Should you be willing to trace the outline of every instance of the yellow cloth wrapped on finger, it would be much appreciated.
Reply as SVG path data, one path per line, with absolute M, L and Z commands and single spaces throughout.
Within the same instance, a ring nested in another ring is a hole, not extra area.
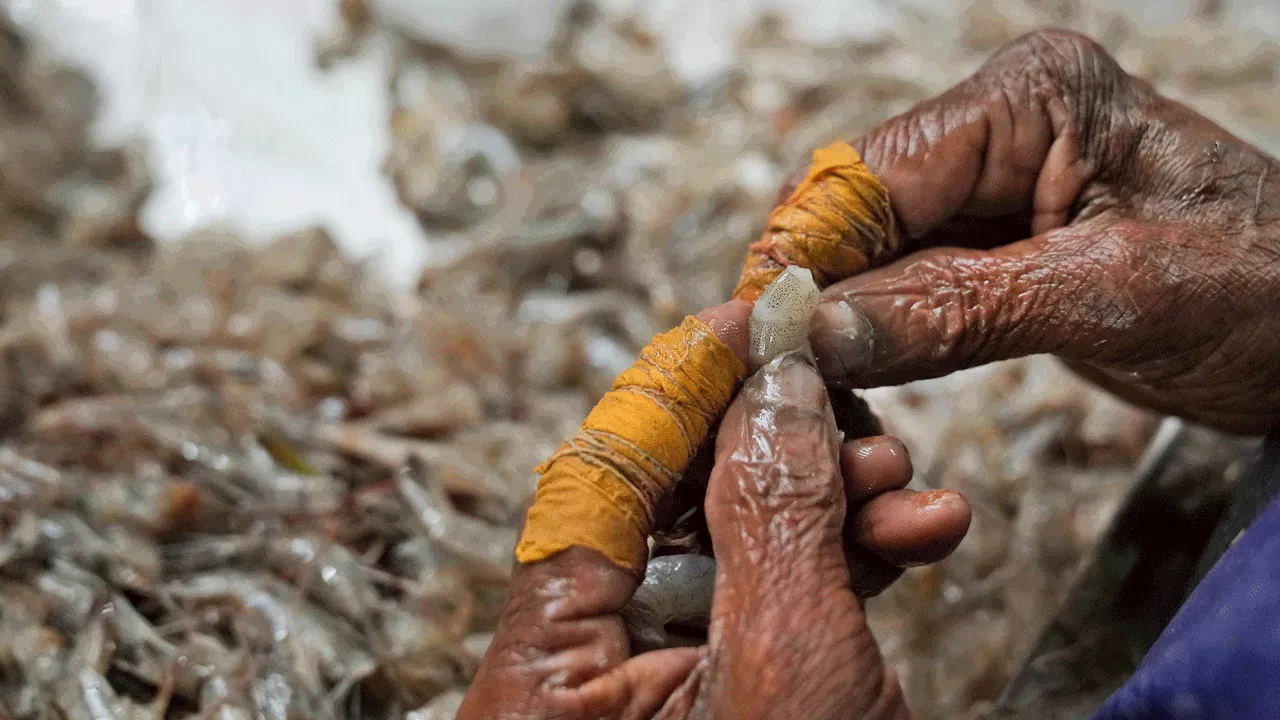
M 741 362 L 704 322 L 689 316 L 679 327 L 655 337 L 632 367 L 623 372 L 587 417 L 578 433 L 537 469 L 541 477 L 516 553 L 519 563 L 537 562 L 572 546 L 590 547 L 625 569 L 641 572 L 647 560 L 647 537 L 653 528 L 655 506 L 676 482 L 730 402 L 746 371 Z
M 868 169 L 855 149 L 847 143 L 841 142 L 816 151 L 809 172 L 785 202 L 772 211 L 761 238 L 750 246 L 739 282 L 733 293 L 733 298 L 754 301 L 788 265 L 797 265 L 811 270 L 819 288 L 861 272 L 891 257 L 898 247 L 899 238 L 888 194 L 878 177 Z

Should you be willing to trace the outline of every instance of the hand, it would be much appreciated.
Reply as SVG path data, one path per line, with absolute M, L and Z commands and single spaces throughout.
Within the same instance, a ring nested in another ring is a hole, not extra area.
M 1277 428 L 1280 415 L 1280 168 L 1273 159 L 1125 73 L 1098 45 L 1083 37 L 1057 30 L 1030 34 L 998 52 L 976 75 L 940 96 L 878 127 L 854 143 L 869 167 L 881 175 L 901 221 L 910 257 L 827 288 L 812 338 L 822 371 L 829 380 L 860 387 L 900 383 L 1036 352 L 1057 354 L 1083 375 L 1132 401 L 1235 432 L 1262 432 Z
M 952 551 L 969 525 L 969 508 L 962 498 L 951 492 L 919 493 L 902 489 L 912 473 L 902 444 L 886 437 L 840 443 L 824 385 L 813 367 L 795 357 L 753 376 L 730 407 L 720 427 L 706 501 L 707 521 L 720 565 L 708 645 L 647 652 L 631 657 L 620 613 L 638 580 L 591 550 L 576 547 L 540 562 L 515 567 L 508 603 L 493 642 L 458 717 L 463 718 L 697 718 L 701 717 L 816 718 L 906 718 L 895 675 L 886 667 L 867 628 L 854 583 L 877 592 L 906 566 L 937 561 Z M 746 345 L 731 329 L 745 326 L 747 306 L 733 302 L 701 316 L 730 344 Z

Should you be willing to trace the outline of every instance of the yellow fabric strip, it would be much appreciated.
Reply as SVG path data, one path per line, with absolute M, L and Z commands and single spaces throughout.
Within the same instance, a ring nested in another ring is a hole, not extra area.
M 771 212 L 763 236 L 750 246 L 733 298 L 754 301 L 786 266 L 797 265 L 811 270 L 820 288 L 863 271 L 891 257 L 899 243 L 895 219 L 887 192 L 876 175 L 869 170 L 851 145 L 841 142 L 816 151 L 808 174 L 786 201 Z
M 595 549 L 623 568 L 641 572 L 647 560 L 647 536 L 652 531 L 654 507 L 675 483 L 729 403 L 745 374 L 745 367 L 707 325 L 689 316 L 678 328 L 655 337 L 632 367 L 622 373 L 583 423 L 581 430 L 537 469 L 541 477 L 516 553 L 519 563 L 538 562 L 574 545 Z

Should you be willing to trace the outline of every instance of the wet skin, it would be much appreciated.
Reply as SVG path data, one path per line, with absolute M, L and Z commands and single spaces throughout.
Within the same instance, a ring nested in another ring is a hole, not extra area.
M 826 289 L 812 339 L 825 380 L 864 388 L 933 376 L 999 359 L 1044 352 L 1057 354 L 1086 376 L 1131 400 L 1238 432 L 1274 430 L 1280 414 L 1280 243 L 1280 176 L 1276 161 L 1127 75 L 1089 39 L 1063 32 L 1041 32 L 1022 38 L 996 54 L 973 78 L 853 141 L 870 167 L 882 176 L 906 232 L 905 258 Z M 936 561 L 954 549 L 968 525 L 969 507 L 954 493 L 924 496 L 901 489 L 911 472 L 906 452 L 895 439 L 878 438 L 840 443 L 821 378 L 803 362 L 794 361 L 750 380 L 720 425 L 706 498 L 707 518 L 720 567 L 708 645 L 631 655 L 618 613 L 639 581 L 590 550 L 574 549 L 514 571 L 509 604 L 459 717 L 466 718 L 722 717 L 727 718 L 899 718 L 908 716 L 897 684 L 865 626 L 858 595 L 880 590 L 906 566 Z M 718 334 L 745 355 L 746 306 L 734 302 L 703 313 Z
M 999 52 L 971 79 L 876 128 L 853 143 L 885 184 L 907 235 L 906 258 L 827 288 L 812 339 L 825 377 L 864 388 L 930 377 L 1001 359 L 1039 353 L 1056 354 L 1087 378 L 1139 404 L 1240 433 L 1275 430 L 1280 418 L 1280 249 L 1280 166 L 1271 158 L 1187 108 L 1156 94 L 1146 83 L 1129 76 L 1091 40 L 1063 31 L 1030 34 Z

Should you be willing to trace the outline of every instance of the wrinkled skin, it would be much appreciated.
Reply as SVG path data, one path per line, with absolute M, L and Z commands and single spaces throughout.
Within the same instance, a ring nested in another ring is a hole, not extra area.
M 935 376 L 996 360 L 1037 353 L 1055 353 L 1088 378 L 1136 403 L 1241 433 L 1275 430 L 1280 414 L 1280 256 L 1280 173 L 1275 160 L 1127 74 L 1091 40 L 1070 33 L 1051 31 L 1028 35 L 997 53 L 974 77 L 854 141 L 870 168 L 882 176 L 907 235 L 909 257 L 826 289 L 812 338 L 824 375 L 831 380 L 865 388 Z
M 903 489 L 912 474 L 909 460 L 899 440 L 881 437 L 841 442 L 823 381 L 813 367 L 795 356 L 780 366 L 768 368 L 750 378 L 720 425 L 706 500 L 707 521 L 720 565 L 708 645 L 655 651 L 632 656 L 620 612 L 640 580 L 593 551 L 576 547 L 544 561 L 515 567 L 508 602 L 495 637 L 460 712 L 459 718 L 685 718 L 718 717 L 895 718 L 907 716 L 895 676 L 887 669 L 865 624 L 858 595 L 879 592 L 907 566 L 937 561 L 951 552 L 966 532 L 971 512 L 962 497 L 947 491 L 920 493 Z M 721 337 L 745 357 L 746 304 L 732 302 L 701 314 Z
M 1074 34 L 1051 30 L 1026 36 L 997 53 L 974 77 L 854 141 L 869 166 L 883 177 L 906 235 L 905 258 L 826 289 L 811 339 L 826 381 L 860 387 L 900 383 L 1026 354 L 1055 353 L 1094 381 L 1135 402 L 1241 433 L 1275 430 L 1280 413 L 1280 195 L 1276 161 L 1124 73 L 1095 43 Z M 905 566 L 939 560 L 952 550 L 968 527 L 968 506 L 954 493 L 926 498 L 901 489 L 911 472 L 900 443 L 884 437 L 839 444 L 826 395 L 808 366 L 796 363 L 751 379 L 723 420 L 706 497 L 707 518 L 720 567 L 708 645 L 630 655 L 619 612 L 639 581 L 587 549 L 574 549 L 514 571 L 510 603 L 460 714 L 460 718 L 907 718 L 896 681 L 867 630 L 857 595 L 877 592 Z M 731 302 L 704 317 L 730 345 L 745 327 L 746 309 Z

